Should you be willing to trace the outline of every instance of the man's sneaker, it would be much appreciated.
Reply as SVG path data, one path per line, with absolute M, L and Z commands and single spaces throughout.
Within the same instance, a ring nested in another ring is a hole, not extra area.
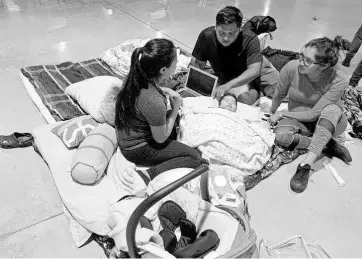
M 302 166 L 300 165 L 298 165 L 297 170 L 295 174 L 292 178 L 290 182 L 290 186 L 293 191 L 297 193 L 302 193 L 307 187 L 309 179 L 309 173 L 311 169 L 310 165 L 306 164 Z
M 331 139 L 326 146 L 324 153 L 329 157 L 335 157 L 341 160 L 347 164 L 348 164 L 353 161 L 350 153 L 348 149 L 344 146 L 340 144 L 336 141 L 333 139 Z

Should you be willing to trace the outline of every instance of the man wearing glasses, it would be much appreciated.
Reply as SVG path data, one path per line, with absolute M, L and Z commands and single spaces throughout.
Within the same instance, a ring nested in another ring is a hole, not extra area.
M 228 6 L 219 11 L 216 17 L 216 25 L 205 29 L 200 33 L 192 54 L 195 60 L 192 64 L 204 70 L 207 61 L 209 61 L 213 70 L 218 77 L 221 85 L 217 87 L 216 94 L 217 100 L 226 93 L 232 93 L 237 97 L 238 101 L 250 105 L 255 103 L 260 96 L 260 76 L 262 57 L 259 39 L 253 32 L 241 30 L 243 16 L 239 8 Z M 246 92 L 245 91 L 246 85 L 248 85 Z

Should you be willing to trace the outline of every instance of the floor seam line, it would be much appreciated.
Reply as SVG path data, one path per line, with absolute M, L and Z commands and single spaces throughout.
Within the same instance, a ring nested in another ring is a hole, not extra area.
M 3 241 L 7 239 L 15 234 L 27 229 L 28 229 L 32 227 L 42 223 L 59 216 L 65 213 L 63 212 L 57 214 L 50 216 L 50 217 L 40 221 L 32 224 L 23 228 L 21 228 L 15 231 L 6 233 L 0 235 L 0 241 Z
M 101 0 L 105 3 L 115 8 L 129 16 L 134 19 L 142 23 L 155 30 L 156 31 L 160 32 L 164 35 L 172 39 L 182 45 L 190 49 L 192 49 L 192 47 L 191 47 L 186 44 L 185 44 L 171 36 L 167 34 L 162 32 L 155 27 L 151 25 L 147 24 L 147 23 L 128 12 L 123 9 L 122 8 L 117 6 L 112 3 L 109 2 L 105 0 Z

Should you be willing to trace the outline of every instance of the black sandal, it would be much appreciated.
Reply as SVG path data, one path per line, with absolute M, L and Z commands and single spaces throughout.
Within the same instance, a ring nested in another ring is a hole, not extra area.
M 32 144 L 34 140 L 33 136 L 29 133 L 24 133 L 14 132 L 14 133 L 8 136 L 6 136 L 0 135 L 0 147 L 4 149 L 20 148 L 32 146 Z

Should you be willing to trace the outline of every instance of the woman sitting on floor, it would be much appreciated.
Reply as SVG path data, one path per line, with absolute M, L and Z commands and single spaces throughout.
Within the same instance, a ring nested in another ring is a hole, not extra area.
M 154 39 L 147 42 L 144 47 L 135 49 L 132 55 L 130 70 L 128 75 L 124 82 L 124 85 L 117 98 L 116 107 L 116 118 L 115 122 L 118 142 L 121 151 L 126 159 L 140 166 L 153 166 L 145 172 L 137 171 L 146 183 L 162 173 L 169 170 L 182 167 L 191 168 L 197 168 L 201 163 L 201 158 L 200 154 L 197 150 L 176 141 L 175 124 L 178 115 L 178 111 L 182 103 L 182 98 L 179 94 L 172 90 L 167 88 L 160 88 L 160 83 L 164 80 L 171 77 L 175 70 L 177 61 L 177 53 L 174 44 L 170 41 L 166 39 Z M 172 111 L 167 115 L 167 102 L 166 95 L 168 95 L 171 103 Z
M 349 42 L 337 36 L 333 41 L 325 37 L 312 40 L 306 44 L 300 54 L 300 61 L 295 60 L 290 62 L 284 66 L 280 73 L 280 77 L 281 83 L 276 90 L 273 100 L 270 112 L 273 114 L 270 118 L 270 123 L 275 126 L 274 132 L 276 135 L 276 144 L 291 148 L 308 149 L 309 151 L 303 162 L 299 165 L 295 174 L 291 180 L 290 185 L 293 191 L 298 193 L 303 192 L 306 188 L 308 183 L 311 166 L 321 154 L 323 150 L 326 155 L 337 157 L 347 163 L 353 161 L 349 152 L 344 146 L 337 143 L 333 138 L 338 136 L 344 132 L 347 126 L 347 120 L 343 113 L 343 106 L 341 98 L 348 85 L 347 77 L 338 65 L 339 51 L 348 48 Z M 283 99 L 289 94 L 288 112 L 276 112 Z

